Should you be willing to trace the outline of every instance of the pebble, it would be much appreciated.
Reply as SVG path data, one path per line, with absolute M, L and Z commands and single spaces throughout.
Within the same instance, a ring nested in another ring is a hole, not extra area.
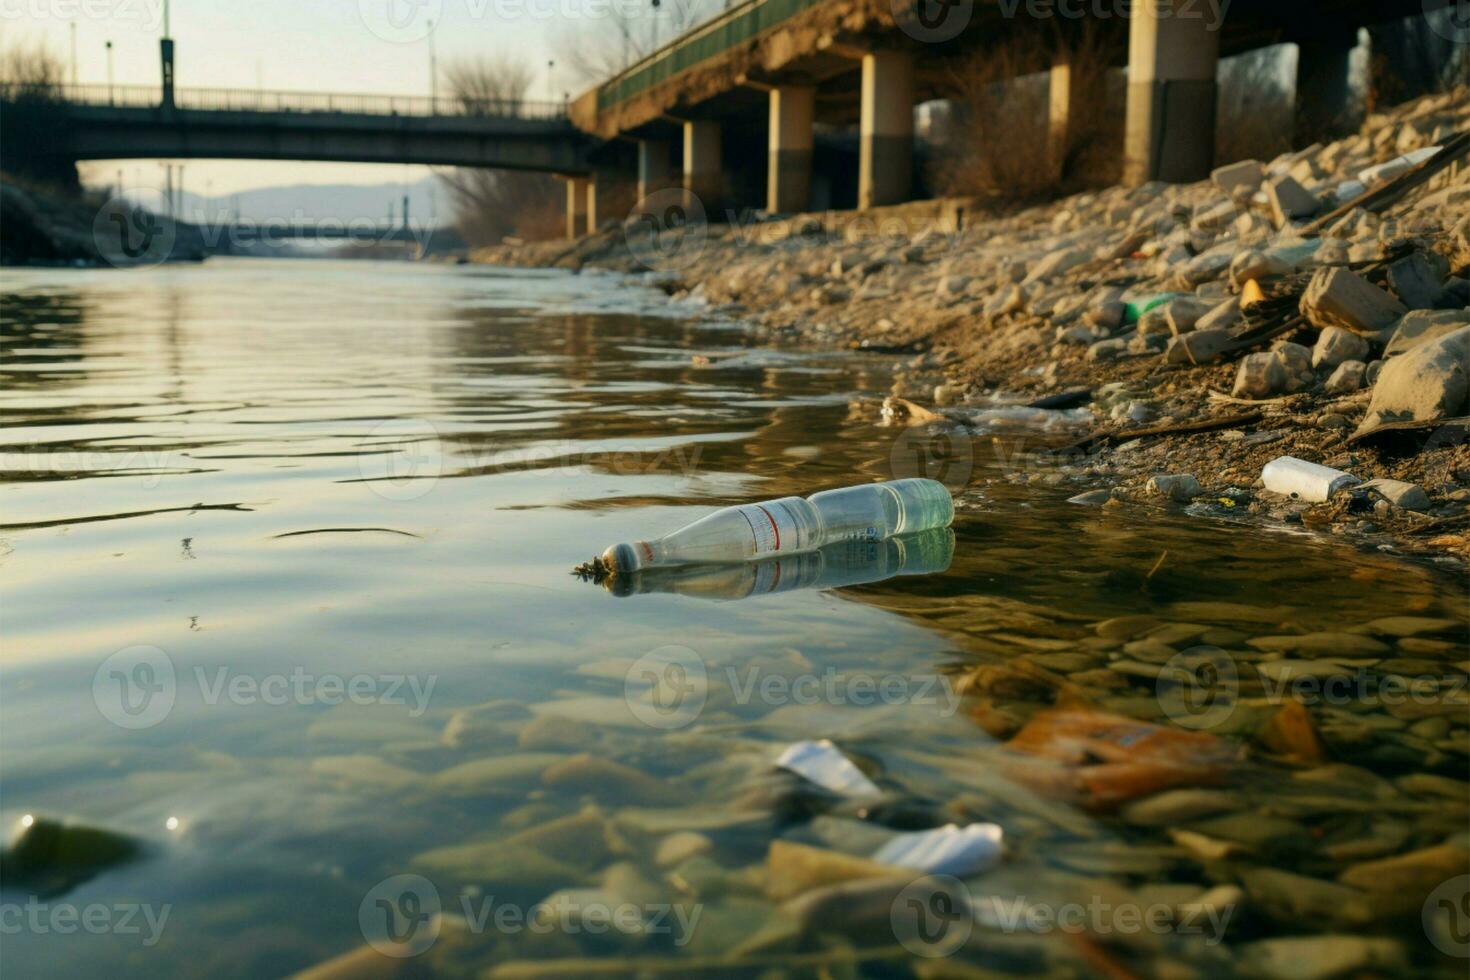
M 1344 632 L 1319 632 L 1290 636 L 1260 636 L 1247 641 L 1248 645 L 1259 650 L 1282 653 L 1299 653 L 1346 657 L 1381 655 L 1389 653 L 1390 648 L 1381 641 L 1359 634 Z
M 1200 495 L 1204 492 L 1196 478 L 1189 474 L 1161 475 L 1150 478 L 1146 486 L 1149 492 L 1177 502 L 1186 502 Z
M 1127 804 L 1119 814 L 1129 823 L 1146 826 L 1166 826 L 1242 808 L 1246 803 L 1240 796 L 1227 791 L 1203 789 L 1181 789 L 1167 791 Z
M 1470 866 L 1470 851 L 1461 843 L 1451 842 L 1391 857 L 1355 864 L 1338 875 L 1338 882 L 1373 894 L 1375 902 L 1385 914 L 1416 912 L 1430 892 L 1442 882 L 1466 873 Z
M 612 760 L 594 756 L 586 752 L 565 758 L 559 757 L 541 773 L 541 782 L 546 788 L 589 795 L 623 802 L 653 804 L 678 802 L 683 794 L 669 783 Z
M 1090 506 L 1099 506 L 1106 503 L 1112 499 L 1113 492 L 1109 489 L 1104 489 L 1085 492 L 1067 499 L 1067 503 Z
M 662 867 L 670 867 L 682 864 L 692 858 L 708 853 L 713 847 L 712 841 L 705 835 L 689 831 L 680 831 L 661 839 L 655 851 L 655 863 Z
M 1457 629 L 1463 632 L 1467 630 L 1467 622 L 1444 618 L 1405 616 L 1391 616 L 1371 620 L 1360 627 L 1363 631 L 1403 638 L 1417 636 L 1423 633 L 1434 633 Z
M 1241 871 L 1241 879 L 1251 899 L 1264 912 L 1282 921 L 1338 927 L 1365 925 L 1374 919 L 1374 908 L 1368 896 L 1360 891 L 1337 883 L 1269 867 L 1257 867 Z
M 1328 934 L 1315 936 L 1286 937 L 1260 940 L 1248 944 L 1241 949 L 1242 960 L 1249 972 L 1274 980 L 1326 980 L 1373 968 L 1403 971 L 1407 969 L 1403 947 L 1397 940 L 1346 934 Z
M 857 880 L 910 874 L 873 860 L 784 840 L 773 840 L 767 855 L 765 892 L 772 900 L 783 901 L 815 889 Z

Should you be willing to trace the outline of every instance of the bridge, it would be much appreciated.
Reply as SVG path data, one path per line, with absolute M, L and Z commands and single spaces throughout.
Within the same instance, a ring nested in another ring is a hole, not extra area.
M 191 219 L 207 251 L 222 254 L 257 254 L 260 247 L 274 247 L 293 242 L 308 242 L 371 245 L 391 244 L 405 246 L 419 256 L 448 253 L 464 249 L 466 242 L 454 227 L 439 227 L 367 220 L 267 221 L 259 222 L 226 218 L 220 221 Z
M 230 158 L 436 165 L 546 171 L 566 178 L 568 234 L 599 226 L 599 187 L 606 212 L 618 186 L 636 186 L 639 201 L 665 188 L 696 196 L 714 214 L 725 206 L 760 206 L 786 214 L 834 205 L 833 187 L 850 176 L 817 168 L 817 128 L 854 130 L 857 164 L 852 199 L 860 209 L 900 203 L 914 194 L 914 106 L 954 94 L 954 77 L 969 58 L 985 56 L 1017 38 L 1076 38 L 1084 28 L 1094 30 L 1111 65 L 1129 69 L 1126 113 L 1117 122 L 1124 135 L 1124 179 L 1130 182 L 1201 180 L 1213 166 L 1218 59 L 1286 41 L 1298 45 L 1298 132 L 1312 132 L 1339 121 L 1350 100 L 1349 57 L 1361 26 L 1442 9 L 1454 0 L 745 0 L 658 49 L 568 104 L 242 90 L 172 88 L 172 40 L 164 38 L 162 87 L 54 86 L 40 92 L 0 88 L 0 132 L 11 167 L 26 153 L 71 167 L 76 160 L 124 158 Z M 1078 128 L 1078 73 L 1060 60 L 1050 68 L 1049 145 L 1054 170 Z
M 30 143 L 44 125 L 44 153 L 60 161 L 150 158 L 214 158 L 404 164 L 544 171 L 573 174 L 589 172 L 588 155 L 596 141 L 572 126 L 561 103 L 223 89 L 175 89 L 169 101 L 162 86 L 57 85 L 41 89 L 0 86 L 0 117 L 9 117 L 6 137 L 16 136 L 30 119 Z M 6 139 L 7 155 L 17 147 L 15 138 Z
M 1298 46 L 1298 133 L 1321 131 L 1340 120 L 1350 100 L 1349 59 L 1360 26 L 1442 10 L 1451 0 L 1053 0 L 746 0 L 667 44 L 572 102 L 569 118 L 582 130 L 604 139 L 636 143 L 639 199 L 665 187 L 681 187 L 707 204 L 763 205 L 772 212 L 798 212 L 822 206 L 813 165 L 814 127 L 856 127 L 859 154 L 855 199 L 861 209 L 909 200 L 914 187 L 914 107 L 930 99 L 954 96 L 954 77 L 968 58 L 994 51 L 1018 37 L 1076 37 L 1085 26 L 1095 31 L 1112 66 L 1128 68 L 1127 108 L 1123 119 L 1125 180 L 1186 182 L 1204 178 L 1213 166 L 1218 58 L 1288 41 Z M 1054 170 L 1076 124 L 1077 75 L 1059 61 L 1050 70 L 1050 144 Z M 594 227 L 597 173 L 570 183 L 587 189 L 588 205 L 569 208 L 569 220 L 584 212 Z

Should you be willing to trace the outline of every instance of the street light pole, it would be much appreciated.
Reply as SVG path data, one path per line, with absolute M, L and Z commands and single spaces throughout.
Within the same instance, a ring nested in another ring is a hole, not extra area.
M 71 84 L 75 87 L 78 83 L 77 29 L 77 25 L 75 21 L 70 22 L 70 78 Z
M 114 82 L 113 59 L 113 42 L 108 39 L 105 43 L 107 64 L 108 101 L 110 105 L 114 104 Z
M 171 36 L 170 0 L 164 0 L 163 9 L 163 36 L 160 42 L 161 70 L 162 74 L 162 106 L 167 109 L 172 109 L 174 105 L 174 42 Z
M 553 73 L 555 65 L 554 59 L 549 59 L 547 63 L 548 76 L 547 80 L 549 101 L 555 103 L 555 92 L 554 77 Z
M 428 33 L 427 37 L 429 49 L 430 97 L 430 115 L 437 115 L 437 74 L 436 53 L 434 35 L 434 23 L 431 19 L 428 23 Z

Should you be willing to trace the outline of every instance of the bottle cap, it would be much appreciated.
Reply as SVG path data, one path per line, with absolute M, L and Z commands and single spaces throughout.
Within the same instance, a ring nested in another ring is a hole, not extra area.
M 620 572 L 626 573 L 631 572 L 639 568 L 641 564 L 638 558 L 638 552 L 632 544 L 624 543 L 607 547 L 601 559 L 611 575 L 615 575 Z

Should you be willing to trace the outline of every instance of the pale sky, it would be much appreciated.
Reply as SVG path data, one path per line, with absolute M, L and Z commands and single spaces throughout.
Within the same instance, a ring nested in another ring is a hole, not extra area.
M 530 98 L 560 98 L 564 91 L 581 92 L 569 70 L 546 67 L 558 48 L 582 31 L 584 37 L 614 28 L 605 22 L 613 3 L 641 12 L 645 5 L 633 0 L 172 0 L 169 19 L 176 44 L 176 86 L 429 95 L 430 31 L 440 66 L 457 57 L 504 52 L 522 58 L 535 72 Z M 104 84 L 107 80 L 106 42 L 112 40 L 115 84 L 159 84 L 158 42 L 162 34 L 164 0 L 0 0 L 0 43 L 45 43 L 69 65 L 74 23 L 78 82 Z M 298 183 L 374 183 L 418 180 L 429 171 L 416 167 L 246 161 L 190 161 L 185 182 L 191 192 L 221 195 L 258 187 Z M 126 183 L 160 184 L 162 171 L 156 164 L 122 162 Z M 83 168 L 84 179 L 110 180 L 119 165 L 105 162 Z

